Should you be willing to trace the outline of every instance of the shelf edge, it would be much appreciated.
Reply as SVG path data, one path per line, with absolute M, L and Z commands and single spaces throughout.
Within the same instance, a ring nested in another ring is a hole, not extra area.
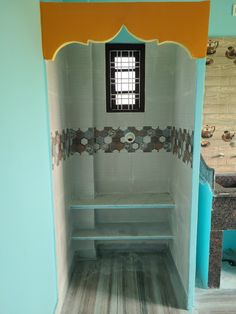
M 116 241 L 123 240 L 173 240 L 174 238 L 175 237 L 171 235 L 167 236 L 110 236 L 112 237 L 106 236 L 93 236 L 89 237 L 75 236 L 75 235 L 71 237 L 72 240 L 83 241 L 90 240 L 109 241 L 118 240 Z
M 77 204 L 79 205 L 73 204 L 70 205 L 70 210 L 74 210 L 99 209 L 156 209 L 175 209 L 175 204 L 129 204 L 115 205 L 109 204 L 111 205 L 83 205 Z

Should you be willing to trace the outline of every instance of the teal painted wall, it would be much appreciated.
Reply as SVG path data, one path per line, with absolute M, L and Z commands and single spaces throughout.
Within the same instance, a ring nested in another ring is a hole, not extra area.
M 124 27 L 123 26 L 118 35 L 112 40 L 111 39 L 111 43 L 142 43 L 144 42 L 136 38 L 129 33 L 128 33 L 126 28 Z
M 236 250 L 236 231 L 232 230 L 228 230 L 224 232 L 223 241 L 223 250 L 231 248 L 232 249 Z
M 236 0 L 211 0 L 211 9 L 209 29 L 209 36 L 212 37 L 217 37 L 215 36 L 224 37 L 222 36 L 229 37 L 236 37 L 236 17 L 232 17 L 232 4 L 236 4 Z
M 0 35 L 1 41 L 0 58 L 1 62 L 0 89 L 0 141 L 1 145 L 0 162 L 0 208 L 1 212 L 0 233 L 0 312 L 4 314 L 53 314 L 57 299 L 53 217 L 51 178 L 51 167 L 49 141 L 48 111 L 46 97 L 45 72 L 41 49 L 39 3 L 35 0 L 18 0 L 4 1 L 0 0 Z
M 199 188 L 198 224 L 197 248 L 197 260 L 196 271 L 197 277 L 201 284 L 203 288 L 208 288 L 208 279 L 209 259 L 210 241 L 211 219 L 211 213 L 213 194 L 211 189 L 208 183 L 200 183 Z

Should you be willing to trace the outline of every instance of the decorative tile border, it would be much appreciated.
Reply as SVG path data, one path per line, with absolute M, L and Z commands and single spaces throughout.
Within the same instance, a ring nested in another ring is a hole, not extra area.
M 83 130 L 79 129 L 76 131 L 72 131 L 74 132 L 72 142 L 71 150 L 73 153 L 77 152 L 81 154 L 85 152 L 86 152 L 91 155 L 93 155 L 95 151 L 95 149 L 94 144 L 95 146 L 94 128 L 89 128 L 85 131 L 81 131 Z
M 193 154 L 193 131 L 179 128 L 177 130 L 174 126 L 172 129 L 172 136 L 171 134 L 172 142 L 172 153 L 185 163 L 190 165 L 192 168 Z
M 153 129 L 151 126 L 145 126 L 141 128 L 132 127 L 128 127 L 124 129 L 119 128 L 105 127 L 101 130 L 94 128 L 89 128 L 84 132 L 79 129 L 76 131 L 76 135 L 73 140 L 72 149 L 75 152 L 82 153 L 86 151 L 90 154 L 94 154 L 98 151 L 102 151 L 106 153 L 111 153 L 115 151 L 120 151 L 124 150 L 130 153 L 138 151 L 146 152 L 159 151 L 162 149 L 169 152 L 171 151 L 171 127 L 168 127 L 162 130 L 158 127 Z M 125 134 L 132 132 L 135 136 L 135 140 L 131 143 L 127 143 L 125 139 Z
M 73 135 L 74 134 L 73 130 L 69 129 L 64 130 L 63 128 L 61 135 L 58 131 L 55 131 L 54 136 L 52 133 L 51 138 L 51 142 L 52 162 L 53 169 L 55 165 L 59 166 L 60 161 L 64 160 L 69 157 L 72 153 L 71 149 L 72 145 Z
M 59 165 L 60 161 L 65 159 L 76 152 L 80 154 L 86 152 L 90 155 L 92 155 L 99 151 L 103 151 L 105 153 L 111 153 L 115 151 L 125 151 L 129 153 L 140 152 L 159 152 L 161 149 L 167 152 L 171 152 L 184 162 L 184 163 L 192 165 L 193 141 L 193 132 L 181 128 L 177 129 L 174 127 L 168 126 L 164 129 L 156 128 L 149 126 L 142 127 L 134 127 L 120 128 L 104 127 L 103 129 L 89 128 L 84 131 L 80 129 L 76 130 L 70 129 L 63 130 L 61 134 L 57 131 L 52 136 L 52 153 L 53 165 Z M 125 134 L 132 132 L 135 136 L 135 139 L 131 144 L 125 140 Z

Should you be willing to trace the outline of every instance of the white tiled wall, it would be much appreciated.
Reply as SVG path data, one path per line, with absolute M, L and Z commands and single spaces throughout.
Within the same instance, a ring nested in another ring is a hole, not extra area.
M 190 58 L 188 54 L 181 47 L 177 47 L 176 59 L 176 63 L 175 92 L 175 103 L 173 107 L 173 118 L 172 122 L 175 127 L 179 127 L 188 129 L 193 131 L 194 123 L 194 113 L 195 107 L 194 107 L 196 83 L 195 76 L 196 65 L 196 61 Z
M 72 187 L 72 197 L 73 199 L 77 199 L 80 197 L 93 197 L 94 195 L 94 158 L 93 156 L 88 154 L 89 153 L 85 153 L 81 155 L 76 154 L 70 157 L 72 165 L 73 165 L 73 173 L 71 177 Z
M 172 242 L 171 249 L 172 255 L 175 262 L 185 290 L 188 294 L 188 279 L 189 265 L 190 223 L 192 188 L 192 169 L 173 154 L 171 157 L 171 173 L 170 190 L 173 196 L 176 206 L 176 207 L 171 218 L 173 231 L 175 236 L 175 241 Z M 196 77 L 195 78 L 196 61 L 189 58 L 188 54 L 183 49 L 178 46 L 176 58 L 176 71 L 175 104 L 173 110 L 173 125 L 190 130 L 194 130 L 195 91 Z
M 135 126 L 151 126 L 155 127 L 159 126 L 164 128 L 171 123 L 171 112 L 173 104 L 174 90 L 175 45 L 158 46 L 154 43 L 148 43 L 146 46 L 145 81 L 145 113 L 106 113 L 105 84 L 105 77 L 104 73 L 105 65 L 105 49 L 104 45 L 98 45 L 93 47 L 94 84 L 93 82 L 95 96 L 94 101 L 95 114 L 94 117 L 95 124 L 98 128 L 106 126 L 120 127 Z M 96 191 L 100 193 L 110 192 L 114 193 L 129 192 L 133 193 L 146 192 L 164 192 L 168 191 L 169 166 L 169 154 L 165 152 L 155 152 L 149 153 L 138 152 L 134 153 L 114 153 L 110 154 L 98 153 L 95 157 L 95 169 Z
M 51 131 L 54 132 L 57 130 L 61 130 L 67 126 L 66 119 L 66 113 L 65 102 L 67 97 L 66 93 L 68 81 L 67 82 L 68 76 L 67 78 L 66 63 L 65 50 L 62 50 L 58 55 L 58 56 L 54 62 L 47 62 L 47 67 L 48 89 L 48 99 L 50 115 L 50 121 Z
M 74 44 L 70 45 L 66 48 L 68 57 L 66 65 L 68 76 L 68 89 L 69 99 L 67 104 L 69 115 L 69 126 L 75 129 L 92 127 L 103 128 L 107 126 L 117 127 L 138 126 L 150 126 L 164 128 L 171 123 L 174 94 L 175 58 L 176 46 L 172 44 L 158 46 L 154 43 L 146 43 L 145 113 L 106 113 L 105 57 L 105 44 L 96 44 L 85 46 Z M 164 192 L 168 191 L 169 163 L 169 154 L 165 152 L 155 153 L 114 153 L 110 154 L 98 153 L 93 157 L 86 154 L 78 155 L 74 159 L 74 188 L 73 193 L 74 197 L 92 195 L 94 191 L 93 180 L 96 193 L 141 192 Z
M 70 239 L 71 231 L 71 223 L 70 212 L 68 211 L 68 207 L 71 196 L 71 172 L 72 160 L 68 159 L 67 160 L 54 167 L 53 172 L 54 208 L 56 245 L 57 259 L 58 294 L 58 301 L 57 312 L 59 313 L 68 287 L 69 279 L 69 272 L 71 265 L 73 252 L 72 251 Z M 50 124 L 52 135 L 58 130 L 61 134 L 62 129 L 68 128 L 68 117 L 66 104 L 68 101 L 68 76 L 66 60 L 66 50 L 64 49 L 59 52 L 55 61 L 53 62 L 47 62 L 48 92 L 48 101 L 50 116 Z
M 68 108 L 69 118 L 68 122 L 70 127 L 74 129 L 92 127 L 94 125 L 93 120 L 93 109 L 93 72 L 92 45 L 87 46 L 75 44 L 71 44 L 73 45 L 69 45 L 65 48 L 67 53 L 68 59 L 67 65 L 68 77 L 68 91 L 69 99 Z
M 97 193 L 137 193 L 154 192 L 158 193 L 167 192 L 169 189 L 169 174 L 168 169 L 170 169 L 169 158 L 170 160 L 170 153 L 164 152 L 155 152 L 149 153 L 139 152 L 133 153 L 121 152 L 123 153 L 115 152 L 108 154 L 99 151 L 94 158 L 95 184 Z
M 173 233 L 175 237 L 175 241 L 173 241 L 171 246 L 170 246 L 173 258 L 175 262 L 181 278 L 184 287 L 186 292 L 188 291 L 188 279 L 189 257 L 189 242 L 190 244 L 189 233 L 190 220 L 191 206 L 192 184 L 192 169 L 185 164 L 175 156 L 172 154 L 172 172 L 171 193 L 174 199 L 176 206 L 175 210 L 173 210 L 171 218 L 171 222 Z
M 68 56 L 67 68 L 68 72 L 70 113 L 70 122 L 72 128 L 85 128 L 95 126 L 100 129 L 106 126 L 120 127 L 135 126 L 143 126 L 147 125 L 165 127 L 171 123 L 171 119 L 174 95 L 174 87 L 175 61 L 176 45 L 168 44 L 162 46 L 158 46 L 154 43 L 146 43 L 145 84 L 145 113 L 106 113 L 106 97 L 105 66 L 105 44 L 96 44 L 85 46 L 73 44 L 66 47 Z

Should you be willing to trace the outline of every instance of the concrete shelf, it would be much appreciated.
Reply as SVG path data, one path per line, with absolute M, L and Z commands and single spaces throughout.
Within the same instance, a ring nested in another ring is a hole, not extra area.
M 74 210 L 89 209 L 117 209 L 122 208 L 120 209 L 139 208 L 175 208 L 175 205 L 172 199 L 168 193 L 145 193 L 143 194 L 112 194 L 98 195 L 94 198 L 88 199 L 82 199 L 75 200 L 71 202 L 70 209 Z
M 125 223 L 115 223 L 97 224 L 96 228 L 90 229 L 83 229 L 77 230 L 73 233 L 72 238 L 74 240 L 169 240 L 173 239 L 173 237 L 169 224 L 165 222 L 166 223 L 130 223 L 129 224 Z

